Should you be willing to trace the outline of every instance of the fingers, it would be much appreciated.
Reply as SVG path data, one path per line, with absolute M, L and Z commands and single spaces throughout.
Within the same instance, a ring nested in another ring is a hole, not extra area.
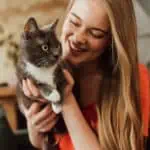
M 27 110 L 24 106 L 23 110 L 24 109 L 25 116 L 27 120 L 31 120 L 33 116 L 39 112 L 41 108 L 41 105 L 38 103 L 33 103 L 29 109 Z
M 38 98 L 38 102 L 39 101 L 43 103 L 47 103 L 47 100 L 42 98 Z
M 66 79 L 68 83 L 68 84 L 65 89 L 64 92 L 64 96 L 66 96 L 66 97 L 70 95 L 72 93 L 72 89 L 74 85 L 74 80 L 69 72 L 65 69 L 63 71 Z
M 25 96 L 30 97 L 31 95 L 31 93 L 24 79 L 22 83 L 23 87 L 22 88 L 25 95 Z
M 42 121 L 43 123 L 43 119 L 44 120 L 50 116 L 51 116 L 52 112 L 53 113 L 51 108 L 49 104 L 48 106 L 47 106 L 38 113 L 32 118 L 32 124 L 36 126 L 37 125 L 41 123 Z
M 53 113 L 49 116 L 43 121 L 38 125 L 36 127 L 37 130 L 41 132 L 45 132 L 49 130 L 54 126 L 57 121 L 57 118 L 55 113 Z
M 39 90 L 36 88 L 31 80 L 27 79 L 28 80 L 23 80 L 22 85 L 23 83 L 23 87 L 22 87 L 25 95 L 28 97 L 33 96 L 38 97 L 40 94 Z
M 56 119 L 52 121 L 49 122 L 51 123 L 47 123 L 49 124 L 41 129 L 40 128 L 40 132 L 48 132 L 49 131 L 54 127 L 58 120 Z
M 35 104 L 32 104 L 30 108 L 26 114 L 28 123 L 34 127 L 32 128 L 34 128 L 39 132 L 46 132 L 50 130 L 51 130 L 56 123 L 58 119 L 56 115 L 52 110 L 50 105 L 48 105 L 44 108 L 41 111 L 40 105 L 37 103 L 33 103 Z
M 33 96 L 37 97 L 38 95 L 39 97 L 39 90 L 36 88 L 31 80 L 27 79 L 27 85 Z
M 68 83 L 68 84 L 73 86 L 74 84 L 74 80 L 69 72 L 65 69 L 63 71 L 66 79 Z

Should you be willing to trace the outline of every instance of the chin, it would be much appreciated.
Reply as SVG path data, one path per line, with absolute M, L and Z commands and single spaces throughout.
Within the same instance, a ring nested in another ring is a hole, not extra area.
M 67 60 L 75 67 L 80 67 L 84 62 L 84 61 L 78 58 L 75 58 L 71 56 L 69 56 Z

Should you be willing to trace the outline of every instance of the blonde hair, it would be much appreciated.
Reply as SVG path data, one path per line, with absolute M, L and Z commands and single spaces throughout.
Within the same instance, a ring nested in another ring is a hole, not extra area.
M 105 50 L 101 57 L 100 64 L 101 69 L 103 70 L 102 77 L 100 96 L 100 101 L 97 102 L 98 122 L 98 132 L 100 145 L 102 150 L 142 150 L 143 148 L 142 121 L 140 104 L 139 87 L 138 57 L 137 54 L 137 35 L 136 22 L 132 0 L 102 0 L 107 11 L 110 23 L 111 28 L 112 40 L 113 44 L 109 48 Z M 69 10 L 74 2 L 72 0 L 69 6 Z

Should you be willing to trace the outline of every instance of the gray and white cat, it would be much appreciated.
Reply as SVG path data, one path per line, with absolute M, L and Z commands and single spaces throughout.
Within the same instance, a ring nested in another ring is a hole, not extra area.
M 29 108 L 34 101 L 37 101 L 37 97 L 33 97 L 29 98 L 25 96 L 22 90 L 22 80 L 28 78 L 32 80 L 36 87 L 40 90 L 41 96 L 42 98 L 47 99 L 47 103 L 51 103 L 53 111 L 59 115 L 60 117 L 57 123 L 51 133 L 56 132 L 62 133 L 66 132 L 66 128 L 63 120 L 61 114 L 59 114 L 61 112 L 61 107 L 63 100 L 63 92 L 66 85 L 66 80 L 63 73 L 62 68 L 67 67 L 62 59 L 63 58 L 68 54 L 63 54 L 62 51 L 61 45 L 59 41 L 56 36 L 55 30 L 57 25 L 58 20 L 48 26 L 41 28 L 39 28 L 38 24 L 34 18 L 29 18 L 26 24 L 25 23 L 24 31 L 21 37 L 21 45 L 20 43 L 21 48 L 18 61 L 17 68 L 17 76 L 18 80 L 17 93 L 17 97 L 19 106 L 24 103 L 25 107 Z M 49 138 L 53 145 L 54 141 L 55 143 L 54 137 L 52 141 L 52 136 L 49 136 Z
M 42 97 L 46 99 L 52 104 L 52 108 L 54 112 L 58 114 L 59 113 L 61 112 L 61 105 L 63 97 L 63 91 L 65 84 L 65 79 L 61 68 L 62 54 L 62 50 L 61 45 L 56 36 L 55 29 L 58 21 L 57 20 L 49 26 L 40 29 L 37 24 L 36 20 L 33 18 L 29 18 L 29 19 L 25 25 L 24 30 L 24 32 L 21 37 L 21 50 L 17 67 L 17 76 L 20 82 L 19 85 L 21 86 L 22 79 L 30 78 L 39 89 Z M 32 101 L 27 98 L 24 95 L 23 102 L 27 108 L 30 107 Z M 19 91 L 23 94 L 20 88 L 19 87 Z

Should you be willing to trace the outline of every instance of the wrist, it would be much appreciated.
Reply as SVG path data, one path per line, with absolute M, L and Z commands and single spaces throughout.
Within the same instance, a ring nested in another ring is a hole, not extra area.
M 29 139 L 33 147 L 35 147 L 37 149 L 42 149 L 42 145 L 43 141 L 42 143 L 43 138 L 42 140 L 40 133 L 35 129 L 30 121 L 27 121 L 27 127 L 29 135 Z
M 76 100 L 73 94 L 73 93 L 69 94 L 64 100 L 64 102 L 62 106 L 62 110 L 65 111 L 67 109 L 72 109 L 73 108 L 75 103 L 76 103 Z

